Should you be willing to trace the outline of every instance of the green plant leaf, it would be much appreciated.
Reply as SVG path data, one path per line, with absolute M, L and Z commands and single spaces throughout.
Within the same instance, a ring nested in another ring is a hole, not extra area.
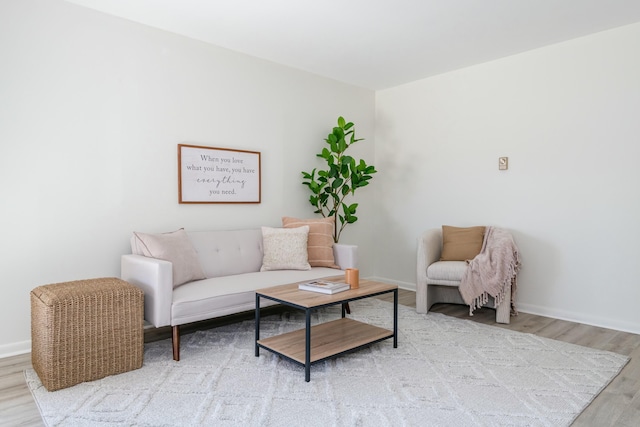
M 351 122 L 347 122 L 341 115 L 325 140 L 327 144 L 317 156 L 324 159 L 327 165 L 327 170 L 320 169 L 309 172 L 302 172 L 302 184 L 308 187 L 311 193 L 309 200 L 316 212 L 324 217 L 336 217 L 336 225 L 333 235 L 334 240 L 337 244 L 341 233 L 347 224 L 356 222 L 359 218 L 355 215 L 358 203 L 347 204 L 346 199 L 353 196 L 356 189 L 367 185 L 373 173 L 377 172 L 373 166 L 367 165 L 364 160 L 357 160 L 345 153 L 349 146 L 363 138 L 356 138 L 355 125 Z

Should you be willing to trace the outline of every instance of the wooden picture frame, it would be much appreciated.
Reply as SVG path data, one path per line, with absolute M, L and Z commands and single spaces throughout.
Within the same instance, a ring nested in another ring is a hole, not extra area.
M 178 144 L 178 169 L 179 203 L 183 204 L 196 203 L 261 203 L 261 163 L 260 152 L 182 144 Z

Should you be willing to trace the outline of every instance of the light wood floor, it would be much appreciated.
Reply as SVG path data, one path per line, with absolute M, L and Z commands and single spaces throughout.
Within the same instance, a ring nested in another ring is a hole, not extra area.
M 606 350 L 630 356 L 631 360 L 617 377 L 600 394 L 578 418 L 573 426 L 640 426 L 640 335 L 633 334 L 522 313 L 516 317 L 512 317 L 510 325 L 500 325 L 495 323 L 495 310 L 483 309 L 476 311 L 473 317 L 468 317 L 468 307 L 450 304 L 438 304 L 433 307 L 432 311 L 487 324 L 598 349 Z M 0 359 L 0 426 L 43 426 L 38 410 L 24 380 L 23 369 L 31 367 L 30 354 Z M 183 327 L 182 333 L 188 333 L 196 329 L 203 329 L 253 317 L 253 313 L 248 313 L 214 321 L 209 321 Z M 146 330 L 145 337 L 146 342 L 170 337 L 170 330 L 166 328 Z M 409 307 L 415 307 L 415 292 L 399 290 L 399 303 Z M 171 358 L 171 350 L 168 346 L 167 357 Z M 277 308 L 269 308 L 276 312 Z

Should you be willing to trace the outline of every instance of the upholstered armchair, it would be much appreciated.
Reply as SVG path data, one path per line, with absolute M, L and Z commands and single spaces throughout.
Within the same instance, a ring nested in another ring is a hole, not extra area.
M 444 303 L 465 304 L 458 288 L 467 267 L 467 261 L 440 261 L 443 245 L 443 239 L 442 228 L 426 230 L 418 239 L 417 260 L 416 307 L 417 313 L 427 313 L 434 303 Z M 496 322 L 508 324 L 510 320 L 511 306 L 511 287 L 505 294 L 503 300 L 496 309 Z M 489 296 L 489 302 L 483 306 L 494 308 L 494 299 Z

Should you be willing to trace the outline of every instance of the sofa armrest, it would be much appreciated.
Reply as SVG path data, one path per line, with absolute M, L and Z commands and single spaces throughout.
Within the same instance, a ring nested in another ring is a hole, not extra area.
M 351 245 L 339 244 L 335 243 L 333 247 L 335 262 L 342 270 L 346 270 L 348 268 L 357 268 L 357 245 Z
M 160 327 L 170 325 L 171 321 L 171 313 L 173 290 L 172 263 L 168 261 L 137 255 L 130 254 L 121 256 L 121 279 L 130 283 L 142 289 L 144 293 L 144 318 L 149 322 L 156 327 Z
M 439 260 L 442 248 L 442 232 L 440 228 L 426 230 L 417 240 L 417 263 L 416 286 L 416 311 L 419 313 L 426 313 L 428 310 L 427 291 L 427 269 L 429 265 Z

